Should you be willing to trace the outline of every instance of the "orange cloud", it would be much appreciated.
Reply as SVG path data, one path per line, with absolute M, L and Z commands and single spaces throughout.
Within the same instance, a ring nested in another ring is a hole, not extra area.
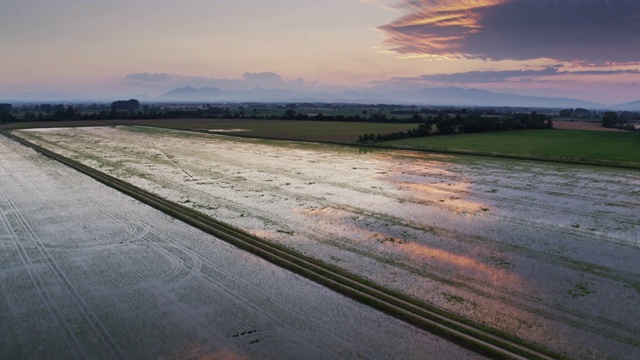
M 476 33 L 482 26 L 480 17 L 476 10 L 497 5 L 503 2 L 503 0 L 477 0 L 455 1 L 431 1 L 427 0 L 413 1 L 408 0 L 398 7 L 409 9 L 411 13 L 388 25 L 379 27 L 391 36 L 386 43 L 401 53 L 437 53 L 444 56 L 454 55 L 460 44 L 458 40 L 463 39 L 465 34 Z M 437 28 L 441 30 L 430 33 L 423 31 L 429 28 Z M 445 29 L 457 29 L 449 32 Z

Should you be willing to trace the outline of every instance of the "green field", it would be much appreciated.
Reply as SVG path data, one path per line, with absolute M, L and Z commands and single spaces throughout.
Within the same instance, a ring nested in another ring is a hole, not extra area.
M 304 121 L 268 120 L 222 120 L 214 119 L 205 124 L 201 123 L 193 124 L 178 124 L 181 120 L 175 120 L 174 128 L 197 129 L 201 128 L 213 130 L 218 129 L 243 129 L 251 131 L 238 132 L 234 134 L 256 137 L 318 141 L 343 142 L 352 142 L 358 140 L 359 135 L 366 133 L 385 133 L 403 131 L 416 127 L 416 124 L 377 123 L 353 122 Z
M 583 162 L 622 164 L 629 164 L 640 167 L 640 134 L 628 132 L 615 132 L 572 130 L 522 130 L 515 131 L 472 134 L 466 134 L 447 136 L 435 136 L 389 141 L 381 144 L 386 145 L 400 145 L 432 150 L 439 150 L 493 155 L 512 156 L 525 158 L 563 160 Z

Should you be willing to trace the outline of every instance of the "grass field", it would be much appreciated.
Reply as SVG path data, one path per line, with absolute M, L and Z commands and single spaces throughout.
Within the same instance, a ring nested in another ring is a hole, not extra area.
M 319 141 L 352 142 L 358 140 L 358 136 L 365 133 L 385 133 L 403 131 L 416 127 L 416 124 L 375 123 L 355 122 L 300 121 L 270 120 L 221 120 L 213 119 L 206 123 L 198 122 L 194 123 L 175 119 L 173 127 L 185 129 L 207 129 L 211 130 L 240 129 L 249 130 L 236 133 L 256 137 Z
M 368 112 L 365 116 L 360 108 L 354 109 L 344 109 L 342 108 L 334 109 L 330 107 L 325 108 L 309 107 L 298 107 L 294 109 L 298 114 L 318 114 L 320 113 L 327 116 L 355 116 L 368 117 L 375 113 L 379 113 L 384 114 L 387 118 L 406 119 L 410 119 L 413 115 L 412 113 L 404 114 L 395 114 L 391 111 L 387 109 L 381 109 L 373 105 L 370 109 L 367 109 Z M 268 109 L 258 109 L 258 115 L 263 116 L 272 116 L 281 117 L 287 109 L 275 108 Z M 239 109 L 232 109 L 230 112 L 233 114 Z M 246 109 L 244 109 L 244 114 L 249 114 Z
M 516 131 L 475 134 L 466 134 L 451 136 L 435 136 L 383 142 L 384 145 L 407 145 L 423 149 L 460 151 L 484 154 L 510 155 L 538 159 L 549 159 L 604 162 L 619 163 L 629 163 L 640 166 L 640 134 L 627 132 L 612 132 L 569 130 L 524 130 Z

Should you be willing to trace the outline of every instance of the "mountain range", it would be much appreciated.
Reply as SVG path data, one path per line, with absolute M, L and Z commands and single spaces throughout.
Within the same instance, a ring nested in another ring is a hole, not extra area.
M 374 104 L 430 105 L 434 106 L 511 107 L 556 108 L 582 108 L 599 110 L 640 111 L 640 100 L 614 105 L 609 105 L 570 98 L 529 96 L 455 87 L 410 87 L 402 85 L 380 85 L 375 87 L 359 88 L 317 87 L 293 90 L 264 88 L 259 87 L 246 90 L 232 90 L 213 87 L 198 87 L 188 86 L 174 89 L 159 96 L 135 95 L 131 94 L 116 96 L 121 99 L 135 98 L 143 102 L 198 102 L 202 103 L 247 102 L 277 102 L 281 103 L 310 102 Z M 0 102 L 16 103 L 61 102 L 112 102 L 114 97 L 64 94 L 21 93 L 15 96 L 0 98 Z
M 640 111 L 640 100 L 636 101 L 635 101 L 617 105 L 613 107 L 616 110 L 621 110 L 636 111 Z
M 530 107 L 551 108 L 584 108 L 593 109 L 640 110 L 640 101 L 616 105 L 606 105 L 572 98 L 542 97 L 492 92 L 478 89 L 466 89 L 454 87 L 438 87 L 414 89 L 391 89 L 382 87 L 350 90 L 338 92 L 316 91 L 310 90 L 302 91 L 256 88 L 249 90 L 226 90 L 210 87 L 196 88 L 188 86 L 169 91 L 158 97 L 148 100 L 163 101 L 190 102 L 329 102 L 356 103 L 387 103 L 448 106 Z

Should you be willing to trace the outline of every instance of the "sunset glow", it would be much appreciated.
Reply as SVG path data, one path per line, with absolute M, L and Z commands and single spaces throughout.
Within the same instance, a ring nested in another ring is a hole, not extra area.
M 150 1 L 77 2 L 68 0 L 54 2 L 8 0 L 0 16 L 0 44 L 3 48 L 0 76 L 0 99 L 34 98 L 39 94 L 59 94 L 64 97 L 106 98 L 141 95 L 151 98 L 179 87 L 214 87 L 227 90 L 280 89 L 310 93 L 376 88 L 380 92 L 400 86 L 459 86 L 457 81 L 431 80 L 431 76 L 448 75 L 452 78 L 506 71 L 541 71 L 553 66 L 558 73 L 505 78 L 500 81 L 465 81 L 465 87 L 526 95 L 570 97 L 607 104 L 638 100 L 638 85 L 640 81 L 640 36 L 636 28 L 640 13 L 640 0 L 599 1 L 431 0 L 334 0 L 321 2 L 306 0 L 207 2 L 196 0 L 174 3 Z M 247 74 L 276 74 L 264 80 L 243 77 Z

